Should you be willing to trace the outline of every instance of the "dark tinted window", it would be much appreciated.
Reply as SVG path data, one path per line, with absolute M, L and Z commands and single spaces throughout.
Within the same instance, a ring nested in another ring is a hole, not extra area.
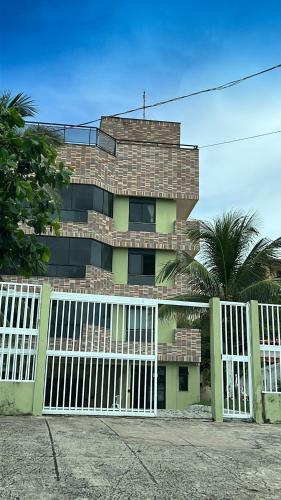
M 91 250 L 91 264 L 98 267 L 101 267 L 102 261 L 102 245 L 100 242 L 96 241 L 92 241 Z
M 132 222 L 155 223 L 155 200 L 151 199 L 143 198 L 131 198 L 130 200 L 129 221 Z
M 47 270 L 46 271 L 45 276 L 63 278 L 63 277 L 68 278 L 84 278 L 85 276 L 86 270 L 86 266 L 59 265 L 52 264 L 47 266 Z
M 128 254 L 129 256 L 129 274 L 151 275 L 155 275 L 155 250 L 145 250 L 141 249 L 137 250 L 129 250 Z
M 108 216 L 111 217 L 113 216 L 113 194 L 106 191 L 104 191 L 104 200 L 103 209 L 103 213 Z
M 70 210 L 66 209 L 68 210 L 61 210 L 60 213 L 60 221 L 65 222 L 88 222 L 88 211 L 84 210 Z
M 93 192 L 93 208 L 94 210 L 99 212 L 103 212 L 104 191 L 100 188 L 95 186 Z
M 131 251 L 129 251 L 129 274 L 143 274 L 143 256 L 140 254 L 134 253 Z
M 69 238 L 46 237 L 44 244 L 45 244 L 49 247 L 50 251 L 50 257 L 49 264 L 69 264 L 68 260 L 69 250 Z
M 93 206 L 93 186 L 89 185 L 73 185 L 72 187 L 71 185 L 72 191 L 72 209 L 87 210 L 91 210 Z
M 62 188 L 59 192 L 59 194 L 61 198 L 61 208 L 67 210 L 72 208 L 72 187 L 70 184 L 69 186 Z
M 101 267 L 106 270 L 111 271 L 112 269 L 112 247 L 111 247 L 107 245 L 103 245 L 102 254 L 102 260 Z
M 49 247 L 51 255 L 46 275 L 60 277 L 85 277 L 86 265 L 92 265 L 111 271 L 112 269 L 112 247 L 92 239 L 84 238 L 52 237 L 38 236 L 39 241 Z
M 153 250 L 134 249 L 128 251 L 128 284 L 151 285 L 155 285 L 155 251 Z
M 179 391 L 188 391 L 188 368 L 186 367 L 179 367 Z
M 85 265 L 90 263 L 91 250 L 91 246 L 92 240 L 88 239 L 76 238 L 70 238 L 69 257 L 69 265 Z
M 70 184 L 69 186 L 62 189 L 59 192 L 62 202 L 62 211 L 72 210 L 73 211 L 80 210 L 84 211 L 95 210 L 108 216 L 112 217 L 113 205 L 113 195 L 99 187 L 91 185 L 77 184 Z M 76 216 L 73 212 L 69 214 L 63 214 L 63 221 L 75 221 L 79 222 L 79 216 Z M 84 221 L 85 215 L 82 221 Z M 75 219 L 71 219 L 72 216 Z

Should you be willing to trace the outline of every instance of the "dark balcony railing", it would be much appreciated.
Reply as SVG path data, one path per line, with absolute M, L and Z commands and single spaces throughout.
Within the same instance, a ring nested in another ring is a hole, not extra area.
M 97 147 L 113 155 L 116 155 L 116 141 L 114 138 L 98 128 L 94 127 L 79 126 L 64 124 L 41 122 L 26 122 L 26 127 L 34 127 L 37 131 L 48 129 L 58 134 L 66 144 L 88 145 Z

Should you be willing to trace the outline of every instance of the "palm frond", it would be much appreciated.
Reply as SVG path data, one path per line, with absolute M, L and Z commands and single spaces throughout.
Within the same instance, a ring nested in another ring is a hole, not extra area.
M 240 298 L 242 301 L 257 300 L 260 302 L 273 303 L 281 303 L 281 278 L 266 278 L 268 279 L 261 280 L 254 283 L 243 289 L 240 293 Z
M 163 304 L 159 306 L 159 317 L 163 320 L 169 320 L 173 318 L 182 318 L 190 320 L 195 315 L 199 316 L 204 313 L 208 310 L 209 296 L 202 294 L 191 294 L 189 295 L 184 295 L 176 296 L 170 299 L 172 301 L 191 302 L 195 302 L 194 306 L 175 305 Z M 206 303 L 206 309 L 201 307 L 196 307 L 196 302 Z
M 37 113 L 37 109 L 35 105 L 33 100 L 28 96 L 22 92 L 17 94 L 13 98 L 10 91 L 4 91 L 0 97 L 0 104 L 5 108 L 10 109 L 12 108 L 17 110 L 22 117 L 33 116 Z
M 236 280 L 236 285 L 237 289 L 242 289 L 249 286 L 252 283 L 265 279 L 275 268 L 278 265 L 281 254 L 281 237 L 273 241 L 266 238 L 262 238 L 257 242 L 244 261 L 237 273 Z

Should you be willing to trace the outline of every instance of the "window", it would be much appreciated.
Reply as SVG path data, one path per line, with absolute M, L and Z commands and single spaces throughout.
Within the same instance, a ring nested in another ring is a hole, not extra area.
M 179 391 L 188 391 L 188 368 L 186 367 L 179 367 Z
M 92 239 L 84 238 L 58 237 L 38 236 L 39 241 L 50 248 L 50 258 L 47 270 L 46 275 L 52 277 L 69 277 L 76 278 L 85 277 L 86 265 L 93 265 L 104 269 L 110 271 L 112 270 L 112 247 Z
M 128 250 L 128 284 L 134 284 L 155 285 L 155 250 L 133 249 Z
M 130 198 L 129 209 L 129 230 L 146 231 L 155 231 L 155 224 L 156 202 L 154 199 L 144 198 Z
M 75 184 L 73 183 L 68 186 L 60 190 L 59 193 L 62 203 L 60 216 L 62 221 L 67 222 L 71 221 L 76 222 L 88 222 L 88 210 L 94 210 L 104 214 L 112 218 L 113 210 L 113 194 L 106 191 L 96 186 L 83 184 Z
M 50 336 L 54 337 L 55 331 L 57 339 L 63 337 L 76 338 L 78 339 L 82 332 L 85 330 L 88 319 L 88 326 L 93 324 L 102 328 L 110 328 L 111 316 L 111 306 L 99 303 L 94 304 L 85 302 L 65 301 L 60 300 L 52 302 L 50 332 Z
M 147 311 L 145 307 L 137 307 L 133 306 L 131 307 L 127 307 L 127 340 L 131 342 L 135 339 L 136 342 L 151 342 L 152 330 L 152 323 L 153 321 L 152 316 L 151 309 Z

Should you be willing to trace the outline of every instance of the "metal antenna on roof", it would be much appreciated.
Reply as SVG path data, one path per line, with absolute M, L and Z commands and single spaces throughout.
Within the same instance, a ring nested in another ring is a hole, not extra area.
M 144 90 L 143 95 L 143 119 L 145 119 L 145 115 L 146 101 L 146 93 Z

